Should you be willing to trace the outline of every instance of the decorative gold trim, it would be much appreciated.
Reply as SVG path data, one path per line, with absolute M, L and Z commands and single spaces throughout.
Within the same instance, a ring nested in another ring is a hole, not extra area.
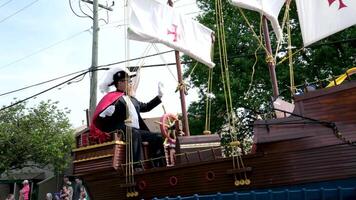
M 181 144 L 180 147 L 181 149 L 194 148 L 210 147 L 217 147 L 221 145 L 220 142 L 213 142 L 211 143 L 204 143 L 188 144 Z
M 88 158 L 77 160 L 73 161 L 73 163 L 77 163 L 86 161 L 95 160 L 103 158 L 111 157 L 115 154 L 108 154 L 106 155 L 100 156 Z
M 76 152 L 85 150 L 92 149 L 105 146 L 116 144 L 121 145 L 119 144 L 124 145 L 125 145 L 125 142 L 117 140 L 115 141 L 114 141 L 98 144 L 88 146 L 77 148 L 72 150 L 72 152 Z

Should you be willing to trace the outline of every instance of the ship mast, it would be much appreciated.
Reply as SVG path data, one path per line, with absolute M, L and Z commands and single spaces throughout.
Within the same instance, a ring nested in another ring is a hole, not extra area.
M 263 24 L 262 29 L 263 27 L 264 38 L 267 50 L 267 59 L 270 77 L 272 85 L 273 95 L 274 99 L 276 99 L 279 95 L 279 91 L 278 86 L 275 69 L 275 63 L 272 54 L 271 41 L 270 43 L 269 31 L 267 21 L 267 19 L 264 15 L 262 21 Z
M 186 136 L 190 136 L 189 126 L 188 121 L 188 117 L 186 108 L 185 95 L 184 91 L 185 89 L 184 87 L 180 87 L 184 85 L 184 84 L 182 76 L 181 64 L 180 59 L 179 51 L 175 51 L 175 56 L 177 69 L 178 85 L 178 89 L 180 94 L 181 106 L 183 118 L 182 120 L 183 124 L 183 132 L 184 132 Z M 172 0 L 168 0 L 168 5 L 172 7 L 173 7 L 173 2 Z

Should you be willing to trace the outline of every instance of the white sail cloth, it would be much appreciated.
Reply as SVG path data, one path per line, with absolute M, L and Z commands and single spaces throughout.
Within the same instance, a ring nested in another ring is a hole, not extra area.
M 271 22 L 274 31 L 278 40 L 280 41 L 283 37 L 282 29 L 281 28 L 278 21 L 278 16 L 280 12 L 280 11 L 284 4 L 286 0 L 229 0 L 230 4 L 234 5 L 235 6 L 247 9 L 256 11 L 267 17 Z M 310 0 L 313 1 L 315 0 Z
M 356 24 L 356 0 L 296 0 L 297 7 L 298 11 L 299 20 L 301 28 L 304 46 L 307 46 L 322 39 L 326 37 L 349 27 Z
M 172 8 L 155 0 L 131 0 L 130 2 L 131 12 L 128 31 L 128 39 L 154 43 L 162 43 L 176 50 L 180 51 L 202 63 L 210 67 L 214 67 L 215 65 L 211 59 L 211 53 L 213 45 L 213 31 L 199 23 L 182 15 Z

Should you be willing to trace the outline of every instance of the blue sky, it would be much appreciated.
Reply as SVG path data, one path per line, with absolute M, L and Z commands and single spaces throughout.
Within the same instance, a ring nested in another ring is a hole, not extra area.
M 48 0 L 28 1 L 0 0 L 0 52 L 0 94 L 44 81 L 74 72 L 89 68 L 91 64 L 91 51 L 92 35 L 90 29 L 92 25 L 91 19 L 76 17 L 70 9 L 68 1 Z M 124 28 L 117 25 L 122 25 L 124 16 L 123 1 L 115 1 L 114 11 L 109 13 L 109 25 L 100 20 L 101 29 L 99 35 L 99 65 L 125 60 L 124 33 Z M 89 106 L 89 79 L 87 74 L 83 80 L 48 92 L 28 101 L 30 106 L 40 101 L 49 99 L 60 102 L 60 108 L 68 107 L 71 111 L 69 118 L 74 127 L 82 125 L 85 120 L 84 110 Z M 174 91 L 177 84 L 174 77 L 166 67 L 143 69 L 141 73 L 141 82 L 137 92 L 137 98 L 144 102 L 149 100 L 157 94 L 157 81 L 162 81 L 165 86 L 165 94 L 163 102 L 168 112 L 178 113 L 180 109 L 179 96 Z M 22 99 L 48 88 L 67 79 L 61 80 L 15 93 L 0 97 L 0 106 L 6 106 L 13 102 L 13 98 Z M 181 12 L 193 17 L 194 13 L 198 10 L 192 0 L 178 0 L 175 5 Z M 148 44 L 136 42 L 130 42 L 130 50 L 129 54 L 131 58 L 142 56 Z M 149 117 L 163 115 L 162 107 L 158 107 L 150 113 L 143 116 Z M 155 64 L 164 62 L 161 57 L 145 59 L 145 64 Z M 174 62 L 174 55 L 171 53 L 162 57 L 167 62 Z M 196 93 L 191 91 L 187 99 L 188 103 L 196 98 Z M 33 2 L 32 5 L 15 15 L 5 20 L 9 16 Z M 79 14 L 78 0 L 72 0 L 73 7 Z M 99 14 L 100 18 L 107 19 L 107 13 L 102 9 Z M 157 45 L 160 53 L 169 49 L 162 45 Z M 90 10 L 82 2 L 83 10 L 90 14 Z M 98 75 L 99 83 L 105 74 L 101 72 Z M 148 54 L 154 54 L 158 52 L 152 47 Z M 177 69 L 173 66 L 168 68 L 175 74 Z M 98 101 L 102 95 L 98 90 Z M 106 4 L 106 1 L 98 0 L 102 4 Z M 135 66 L 138 61 L 132 62 Z

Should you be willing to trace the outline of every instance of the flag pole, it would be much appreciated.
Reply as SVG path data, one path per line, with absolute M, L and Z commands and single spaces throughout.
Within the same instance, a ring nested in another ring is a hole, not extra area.
M 272 85 L 274 99 L 275 99 L 279 96 L 279 92 L 277 80 L 276 75 L 275 66 L 275 62 L 272 55 L 272 51 L 269 33 L 267 21 L 267 19 L 264 15 L 262 21 L 263 24 L 263 28 L 264 38 L 267 50 L 267 59 L 270 77 Z
M 175 56 L 177 69 L 178 83 L 178 89 L 180 94 L 181 106 L 183 118 L 182 120 L 183 124 L 183 132 L 184 132 L 186 136 L 190 136 L 189 126 L 188 121 L 188 117 L 186 109 L 185 95 L 184 90 L 185 90 L 183 81 L 182 74 L 180 58 L 179 51 L 175 51 Z M 168 5 L 172 7 L 173 7 L 173 2 L 172 0 L 168 0 Z

